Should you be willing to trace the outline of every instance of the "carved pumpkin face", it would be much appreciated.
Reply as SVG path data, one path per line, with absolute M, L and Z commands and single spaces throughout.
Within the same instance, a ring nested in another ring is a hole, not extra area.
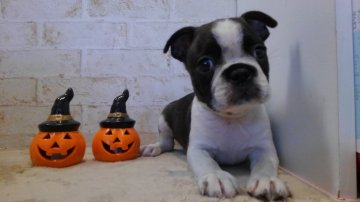
M 93 141 L 92 148 L 94 156 L 96 160 L 105 161 L 116 161 L 127 160 L 136 158 L 139 152 L 140 144 L 140 140 L 138 134 L 134 128 L 101 128 L 95 135 Z
M 64 167 L 76 164 L 80 162 L 83 158 L 85 151 L 85 141 L 79 131 L 69 131 L 65 132 L 40 132 L 34 137 L 30 147 L 30 154 L 32 161 L 34 165 L 42 166 L 57 167 Z

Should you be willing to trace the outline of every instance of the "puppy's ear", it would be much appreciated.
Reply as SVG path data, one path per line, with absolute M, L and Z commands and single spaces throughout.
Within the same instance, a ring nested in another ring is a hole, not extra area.
M 194 37 L 195 27 L 185 27 L 175 32 L 168 40 L 163 50 L 164 53 L 167 53 L 170 47 L 172 57 L 173 57 L 178 60 L 184 62 L 188 49 L 190 46 L 192 42 Z
M 244 13 L 241 17 L 245 20 L 257 35 L 264 41 L 267 39 L 270 34 L 268 28 L 266 27 L 275 28 L 277 25 L 277 21 L 268 15 L 262 12 L 258 11 L 251 11 Z

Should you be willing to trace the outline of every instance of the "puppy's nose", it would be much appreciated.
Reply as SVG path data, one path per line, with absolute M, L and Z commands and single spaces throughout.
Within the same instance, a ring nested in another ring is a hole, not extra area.
M 234 64 L 227 68 L 223 73 L 224 78 L 229 82 L 235 84 L 240 84 L 245 83 L 249 81 L 253 78 L 256 77 L 257 72 L 255 68 L 252 66 L 246 64 L 238 63 L 239 64 Z

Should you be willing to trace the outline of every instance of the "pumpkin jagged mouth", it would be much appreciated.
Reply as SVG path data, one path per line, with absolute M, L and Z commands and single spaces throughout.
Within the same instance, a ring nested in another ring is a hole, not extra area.
M 123 149 L 118 147 L 112 150 L 111 148 L 110 150 L 110 145 L 109 145 L 102 141 L 102 144 L 105 150 L 110 153 L 113 154 L 125 153 L 126 152 L 132 147 L 133 143 L 131 143 L 129 144 L 127 149 Z
M 45 153 L 47 152 L 39 147 L 38 148 L 40 153 L 42 157 L 46 158 L 48 160 L 61 160 L 66 158 L 67 157 L 74 151 L 75 147 L 73 147 L 67 150 L 67 154 L 65 155 L 63 155 L 59 153 L 54 153 L 50 156 Z

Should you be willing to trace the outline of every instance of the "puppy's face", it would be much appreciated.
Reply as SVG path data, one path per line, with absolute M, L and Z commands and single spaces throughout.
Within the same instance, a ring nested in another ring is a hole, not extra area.
M 215 21 L 198 27 L 186 27 L 176 32 L 169 40 L 165 47 L 164 52 L 171 48 L 171 53 L 173 57 L 183 62 L 187 70 L 190 74 L 195 93 L 198 99 L 213 110 L 225 116 L 235 116 L 240 113 L 244 107 L 264 102 L 269 94 L 269 67 L 266 49 L 264 42 L 269 35 L 267 27 L 275 27 L 277 23 L 270 17 L 263 13 L 254 11 L 246 13 L 239 18 L 224 19 Z

